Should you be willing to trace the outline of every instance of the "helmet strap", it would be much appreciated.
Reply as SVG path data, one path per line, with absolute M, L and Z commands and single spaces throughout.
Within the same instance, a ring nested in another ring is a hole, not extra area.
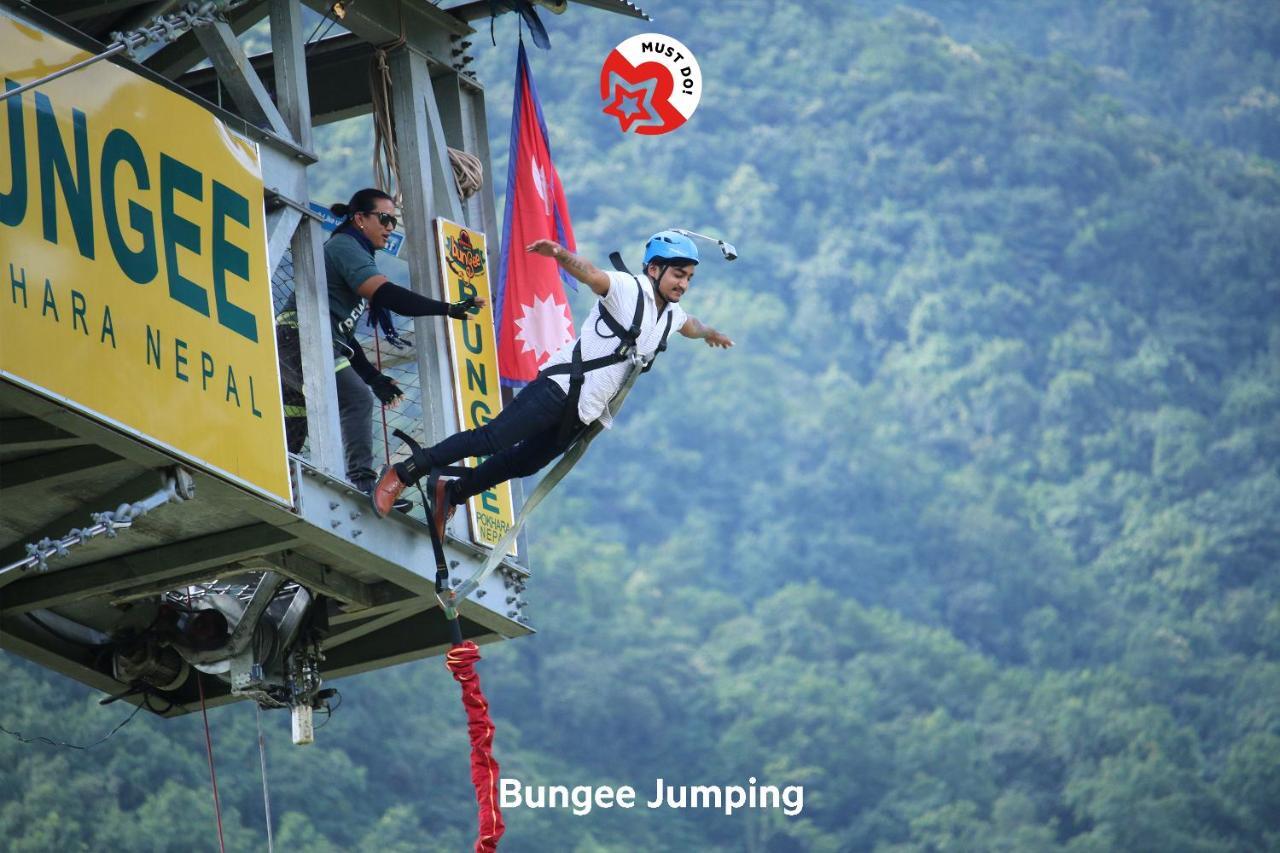
M 671 264 L 667 263 L 662 263 L 656 260 L 654 260 L 649 263 L 657 266 L 659 271 L 656 278 L 648 274 L 648 267 L 646 267 L 646 275 L 649 279 L 653 288 L 655 297 L 655 301 L 663 299 L 660 290 L 660 282 Z

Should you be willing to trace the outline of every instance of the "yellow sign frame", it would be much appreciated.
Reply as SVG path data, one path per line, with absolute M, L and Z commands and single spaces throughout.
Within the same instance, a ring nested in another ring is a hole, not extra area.
M 122 430 L 181 459 L 283 505 L 292 505 L 275 338 L 259 150 L 197 103 L 120 66 L 103 61 L 0 102 L 0 227 L 0 376 Z M 6 59 L 2 85 L 11 90 L 89 57 L 89 53 L 0 10 L 0 39 Z
M 461 322 L 447 322 L 450 364 L 456 414 L 462 429 L 476 428 L 497 416 L 502 408 L 497 359 L 497 342 L 494 323 L 485 234 L 438 216 L 433 222 L 443 297 L 449 303 L 470 297 L 485 298 L 489 303 Z M 503 483 L 467 502 L 472 542 L 492 549 L 515 522 L 510 483 Z M 478 460 L 468 459 L 465 464 L 473 468 Z M 514 544 L 509 556 L 518 556 Z

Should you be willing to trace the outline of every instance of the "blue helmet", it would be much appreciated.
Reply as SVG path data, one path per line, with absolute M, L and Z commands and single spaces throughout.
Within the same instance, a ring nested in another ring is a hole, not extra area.
M 666 263 L 677 262 L 691 262 L 696 265 L 699 261 L 698 251 L 693 241 L 688 237 L 676 231 L 666 230 L 655 234 L 646 242 L 643 263 L 646 267 L 655 260 Z

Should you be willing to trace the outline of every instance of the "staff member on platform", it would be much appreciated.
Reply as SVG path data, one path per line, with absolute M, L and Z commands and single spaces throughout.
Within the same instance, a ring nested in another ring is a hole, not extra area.
M 425 297 L 388 280 L 376 267 L 375 251 L 384 248 L 397 223 L 392 197 L 378 189 L 368 188 L 356 192 L 347 204 L 334 204 L 329 210 L 343 219 L 323 248 L 333 340 L 336 382 L 347 479 L 363 492 L 370 493 L 374 482 L 372 430 L 373 396 L 386 406 L 394 406 L 403 395 L 396 383 L 371 365 L 353 331 L 368 306 L 406 316 L 446 316 L 461 321 L 470 310 L 482 308 L 487 302 L 481 298 L 463 300 L 452 304 Z M 296 294 L 292 294 L 277 319 L 277 339 L 280 359 L 288 451 L 298 453 L 308 437 L 296 307 Z M 411 504 L 401 499 L 395 508 L 407 509 Z

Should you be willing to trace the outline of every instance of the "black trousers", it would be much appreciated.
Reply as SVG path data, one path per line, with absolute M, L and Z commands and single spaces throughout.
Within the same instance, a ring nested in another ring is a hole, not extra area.
M 457 480 L 453 487 L 455 500 L 459 502 L 488 490 L 505 481 L 534 474 L 564 452 L 585 428 L 574 413 L 573 418 L 578 426 L 562 439 L 561 430 L 567 404 L 567 395 L 552 379 L 540 377 L 519 392 L 512 402 L 495 418 L 481 427 L 457 433 L 426 450 L 430 467 L 442 467 L 470 457 L 482 457 L 482 463 Z
M 374 482 L 372 421 L 374 408 L 374 398 L 368 386 L 349 365 L 335 373 L 340 425 L 344 447 L 344 458 L 347 480 L 367 492 Z M 287 445 L 290 453 L 298 454 L 306 441 L 308 432 L 298 329 L 294 326 L 278 325 L 276 329 L 281 375 Z

